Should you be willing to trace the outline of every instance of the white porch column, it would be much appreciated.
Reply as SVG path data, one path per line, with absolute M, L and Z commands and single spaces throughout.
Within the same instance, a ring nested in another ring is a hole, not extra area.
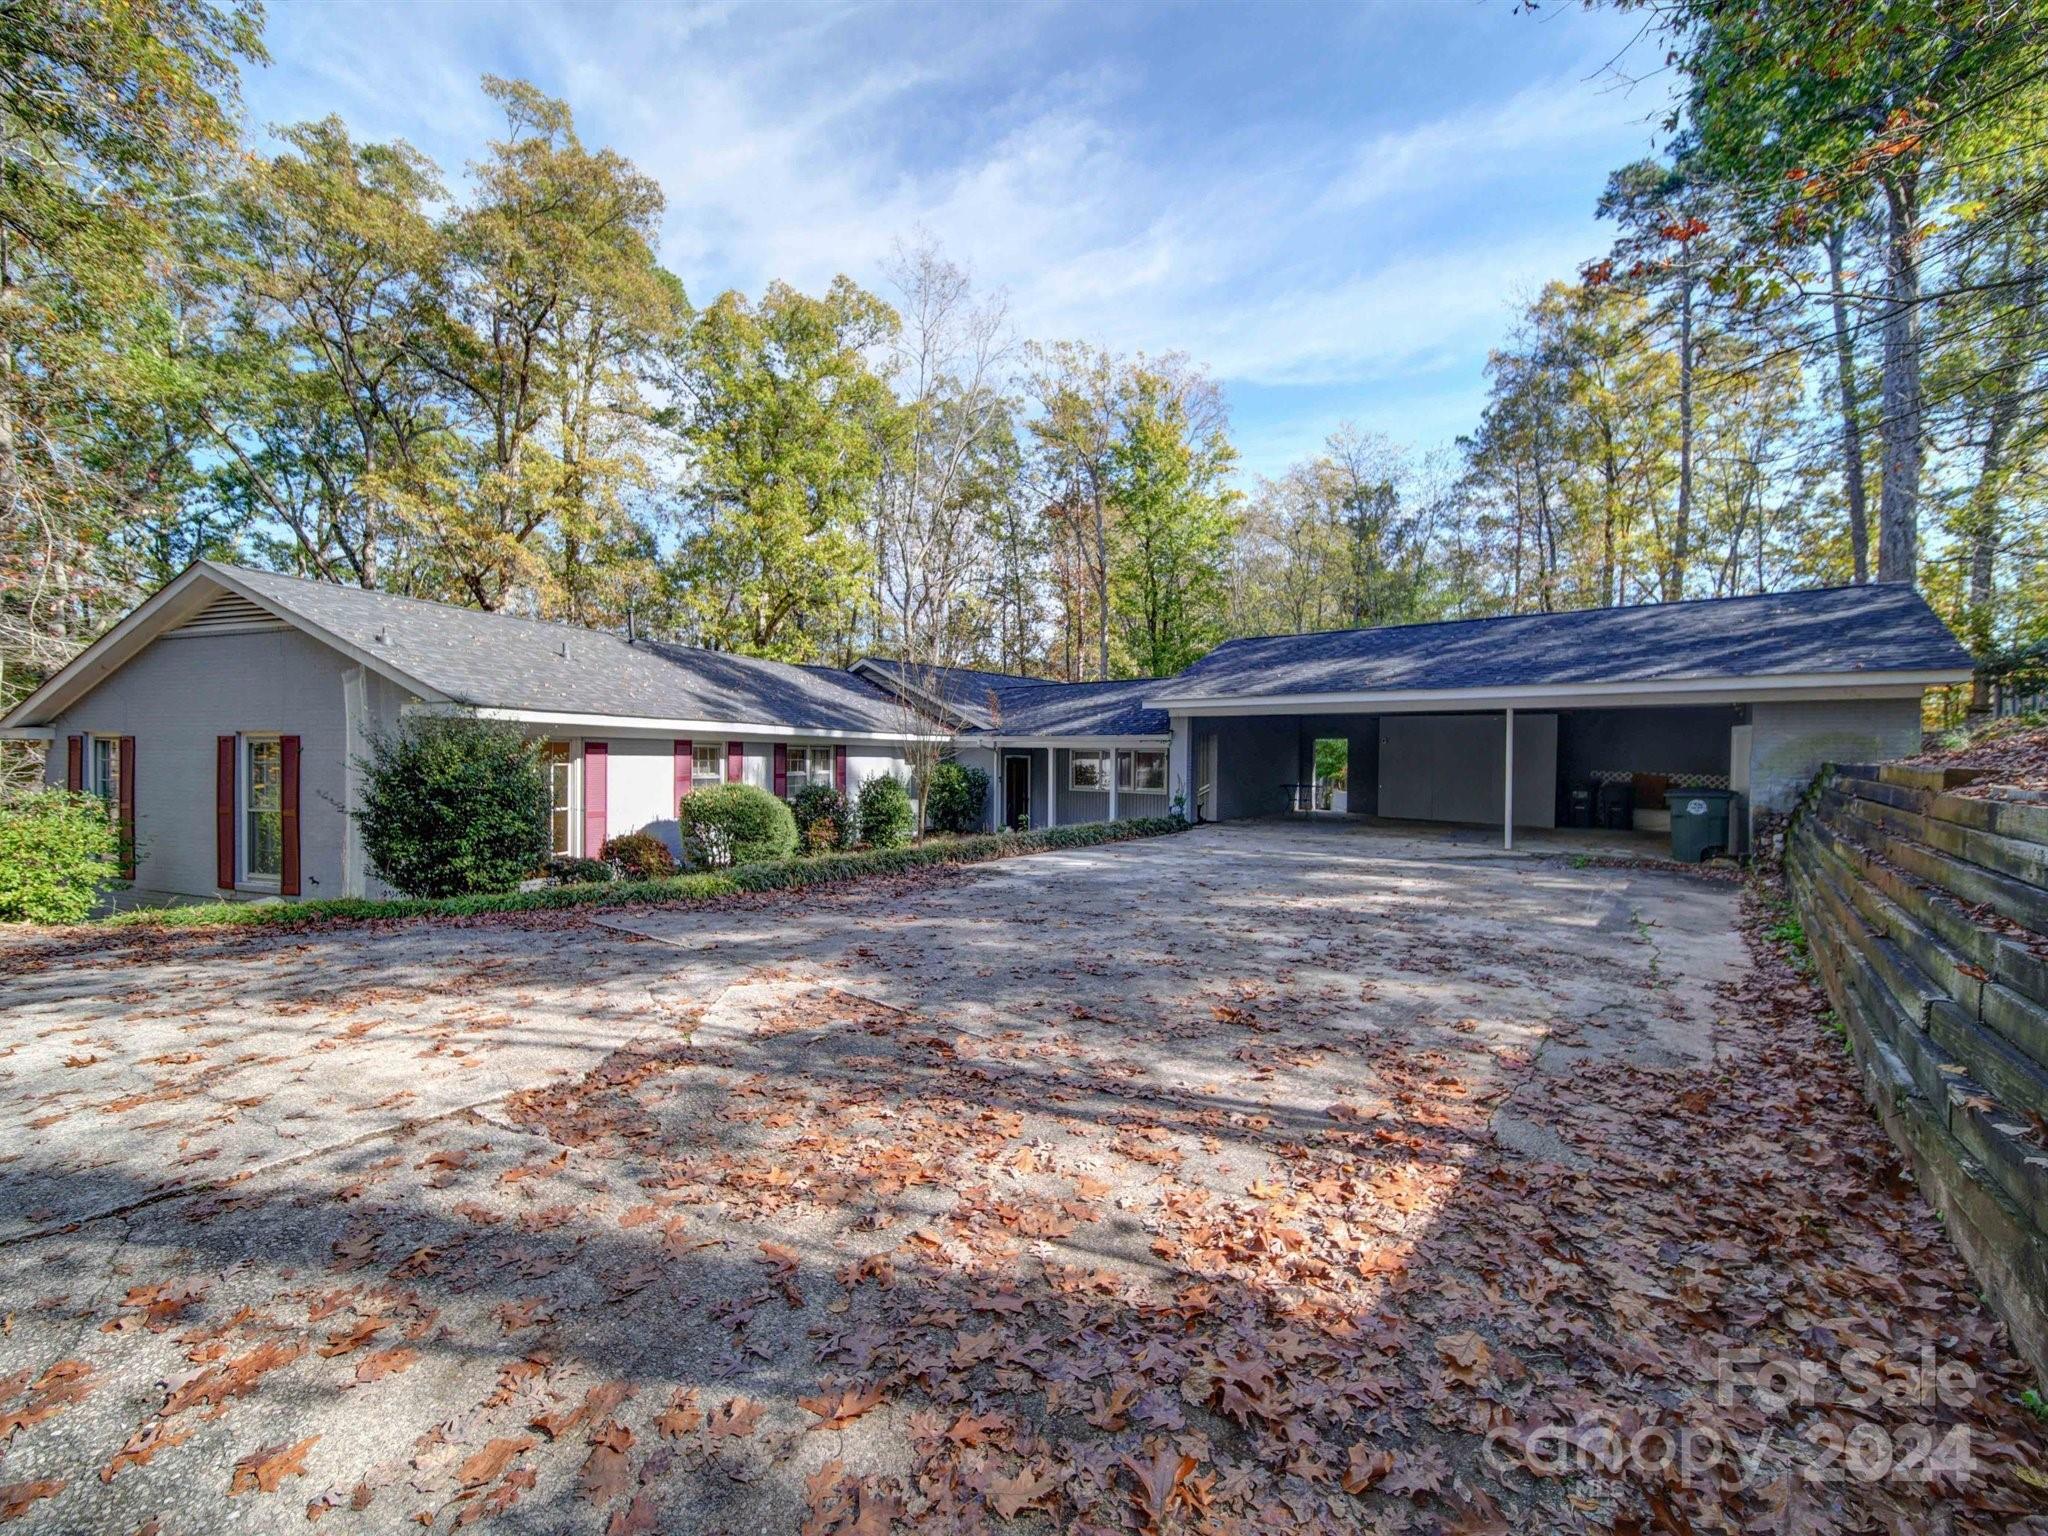
M 1110 752 L 1109 802 L 1108 819 L 1113 822 L 1119 819 L 1119 802 L 1118 785 L 1121 750 L 1113 747 Z
M 1504 711 L 1504 737 L 1505 743 L 1504 760 L 1503 849 L 1512 850 L 1513 844 L 1514 788 L 1513 784 L 1514 762 L 1514 709 L 1510 707 Z
M 1170 805 L 1172 795 L 1181 795 L 1186 817 L 1191 823 L 1195 818 L 1193 771 L 1193 721 L 1186 715 L 1170 715 L 1169 768 L 1168 789 Z
M 1051 828 L 1058 826 L 1057 803 L 1058 785 L 1056 772 L 1057 762 L 1055 748 L 1048 746 L 1044 749 L 1047 766 L 1047 785 L 1048 789 L 1046 827 Z

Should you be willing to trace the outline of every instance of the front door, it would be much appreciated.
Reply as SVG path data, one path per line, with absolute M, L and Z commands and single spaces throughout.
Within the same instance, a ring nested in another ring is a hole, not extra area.
M 1031 800 L 1030 763 L 1028 756 L 1014 755 L 1005 758 L 1005 806 L 1004 825 L 1013 830 L 1028 829 Z

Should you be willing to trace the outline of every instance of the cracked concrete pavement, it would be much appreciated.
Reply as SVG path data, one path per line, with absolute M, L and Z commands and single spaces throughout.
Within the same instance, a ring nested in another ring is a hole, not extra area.
M 838 1432 L 806 1435 L 794 1401 L 830 1374 L 812 1331 L 843 1268 L 887 1253 L 979 1179 L 1028 1196 L 1042 1164 L 1101 1186 L 1101 1218 L 1030 1249 L 1116 1276 L 1136 1294 L 1161 1286 L 1155 1154 L 1232 1197 L 1271 1170 L 1273 1140 L 1379 1114 L 1394 1092 L 1374 1056 L 1381 1041 L 1440 1054 L 1510 1147 L 1559 1162 L 1573 1155 L 1543 1124 L 1544 1078 L 1608 1053 L 1681 1072 L 1711 1063 L 1725 984 L 1743 967 L 1731 886 L 1661 870 L 1577 867 L 1374 830 L 1257 823 L 1025 858 L 931 878 L 682 908 L 490 923 L 8 951 L 0 1056 L 0 1287 L 7 1298 L 0 1381 L 30 1395 L 58 1361 L 82 1361 L 92 1388 L 0 1447 L 0 1484 L 62 1483 L 23 1512 L 24 1531 L 129 1530 L 302 1530 L 308 1499 L 365 1486 L 376 1499 L 321 1510 L 336 1529 L 390 1529 L 410 1513 L 446 1529 L 485 1492 L 448 1477 L 463 1436 L 514 1435 L 528 1384 L 506 1385 L 539 1336 L 503 1321 L 528 1306 L 546 1320 L 548 1401 L 626 1382 L 642 1448 L 658 1443 L 647 1420 L 680 1389 L 765 1403 L 763 1428 L 640 1478 L 666 1529 L 794 1529 L 827 1452 L 874 1476 L 908 1474 L 906 1407 L 895 1404 Z M 755 1187 L 803 1137 L 829 1136 L 843 1114 L 852 1139 L 898 1125 L 947 1168 L 876 1195 L 872 1161 L 836 1202 Z M 536 1481 L 499 1521 L 510 1529 L 599 1528 L 577 1479 L 583 1443 L 527 1447 Z M 253 1331 L 302 1352 L 203 1414 L 169 1412 L 198 1363 L 247 1346 Z M 317 1436 L 283 1496 L 225 1499 L 239 1458 Z M 414 1358 L 362 1380 L 357 1353 L 326 1354 L 333 1305 Z M 1021 1162 L 996 1164 L 946 1084 L 965 1069 Z M 715 1165 L 720 1199 L 645 1227 L 650 1196 Z M 764 1240 L 793 1255 L 766 1265 L 815 1310 L 760 1308 Z M 575 1095 L 626 1080 L 630 1114 Z M 191 1286 L 155 1327 L 148 1286 Z M 164 1444 L 105 1473 L 153 1424 Z M 1087 1087 L 1045 1073 L 1064 1061 L 1087 1063 Z M 377 1280 L 375 1301 L 326 1299 Z

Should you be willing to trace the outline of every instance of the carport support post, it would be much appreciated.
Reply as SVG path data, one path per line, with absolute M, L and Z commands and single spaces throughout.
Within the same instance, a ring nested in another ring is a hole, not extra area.
M 1513 797 L 1514 748 L 1513 744 L 1514 710 L 1510 706 L 1504 710 L 1504 786 L 1503 809 L 1503 848 L 1512 851 L 1513 844 L 1512 829 L 1514 808 Z

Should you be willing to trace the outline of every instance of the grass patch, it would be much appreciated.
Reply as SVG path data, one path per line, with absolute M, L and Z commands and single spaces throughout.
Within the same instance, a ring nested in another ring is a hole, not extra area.
M 950 865 L 965 865 L 1062 848 L 1079 848 L 1183 831 L 1189 824 L 1175 816 L 936 839 L 895 849 L 840 853 L 760 862 L 712 873 L 688 873 L 661 879 L 553 886 L 532 890 L 453 897 L 392 899 L 338 898 L 259 903 L 218 902 L 175 908 L 130 910 L 106 917 L 94 926 L 105 928 L 289 927 L 332 921 L 377 921 L 472 916 L 647 904 L 687 904 L 715 900 L 744 892 L 805 889 Z

